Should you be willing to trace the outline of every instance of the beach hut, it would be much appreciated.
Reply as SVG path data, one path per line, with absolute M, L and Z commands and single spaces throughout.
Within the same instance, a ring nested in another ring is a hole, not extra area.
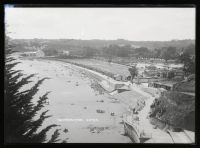
M 36 52 L 24 52 L 20 55 L 29 57 L 36 56 Z
M 177 83 L 178 82 L 170 81 L 164 81 L 162 82 L 154 82 L 149 84 L 149 86 L 151 86 L 155 88 L 162 88 L 166 90 L 174 90 L 174 88 Z

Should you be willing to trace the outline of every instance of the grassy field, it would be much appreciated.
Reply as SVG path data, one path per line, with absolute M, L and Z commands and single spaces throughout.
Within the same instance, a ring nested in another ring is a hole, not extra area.
M 149 64 L 156 63 L 160 63 L 162 64 L 166 61 L 160 60 L 145 59 L 138 59 L 135 57 L 113 57 L 112 60 L 113 63 L 116 63 L 124 65 L 130 65 L 130 64 L 139 62 L 146 63 L 151 63 Z M 108 58 L 102 57 L 95 57 L 95 59 L 103 61 L 108 61 Z
M 78 64 L 95 69 L 95 70 L 100 71 L 111 74 L 119 74 L 123 76 L 127 76 L 126 77 L 130 75 L 129 71 L 128 70 L 129 67 L 127 66 L 114 63 L 110 63 L 103 61 L 92 59 L 62 59 L 62 61 L 64 61 Z

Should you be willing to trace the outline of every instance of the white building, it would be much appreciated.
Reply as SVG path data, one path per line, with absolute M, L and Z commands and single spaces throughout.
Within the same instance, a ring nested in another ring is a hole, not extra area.
M 44 57 L 45 55 L 43 51 L 41 50 L 36 50 L 38 51 L 30 52 L 24 52 L 21 54 L 22 56 L 35 57 Z
M 36 56 L 36 52 L 24 52 L 20 55 L 25 56 L 30 56 L 28 57 L 32 56 Z
M 69 54 L 69 51 L 65 50 L 60 50 L 62 51 L 58 51 L 58 55 L 63 56 L 69 56 L 70 52 Z
M 67 55 L 69 55 L 69 51 L 63 51 L 63 55 L 69 56 Z

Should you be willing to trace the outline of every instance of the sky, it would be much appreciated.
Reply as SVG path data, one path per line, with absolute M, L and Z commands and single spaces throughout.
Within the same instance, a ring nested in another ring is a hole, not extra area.
M 175 39 L 195 39 L 195 8 L 43 8 L 19 8 L 5 7 L 5 14 L 6 32 L 9 32 L 9 36 L 12 38 L 25 39 L 37 38 L 52 39 L 84 39 L 88 40 L 93 39 L 105 39 L 107 40 L 124 39 L 135 41 L 163 41 Z

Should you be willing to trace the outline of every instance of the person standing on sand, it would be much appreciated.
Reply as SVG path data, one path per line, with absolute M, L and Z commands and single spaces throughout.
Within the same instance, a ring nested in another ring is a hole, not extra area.
M 137 113 L 135 111 L 135 107 L 133 110 L 133 114 Z

